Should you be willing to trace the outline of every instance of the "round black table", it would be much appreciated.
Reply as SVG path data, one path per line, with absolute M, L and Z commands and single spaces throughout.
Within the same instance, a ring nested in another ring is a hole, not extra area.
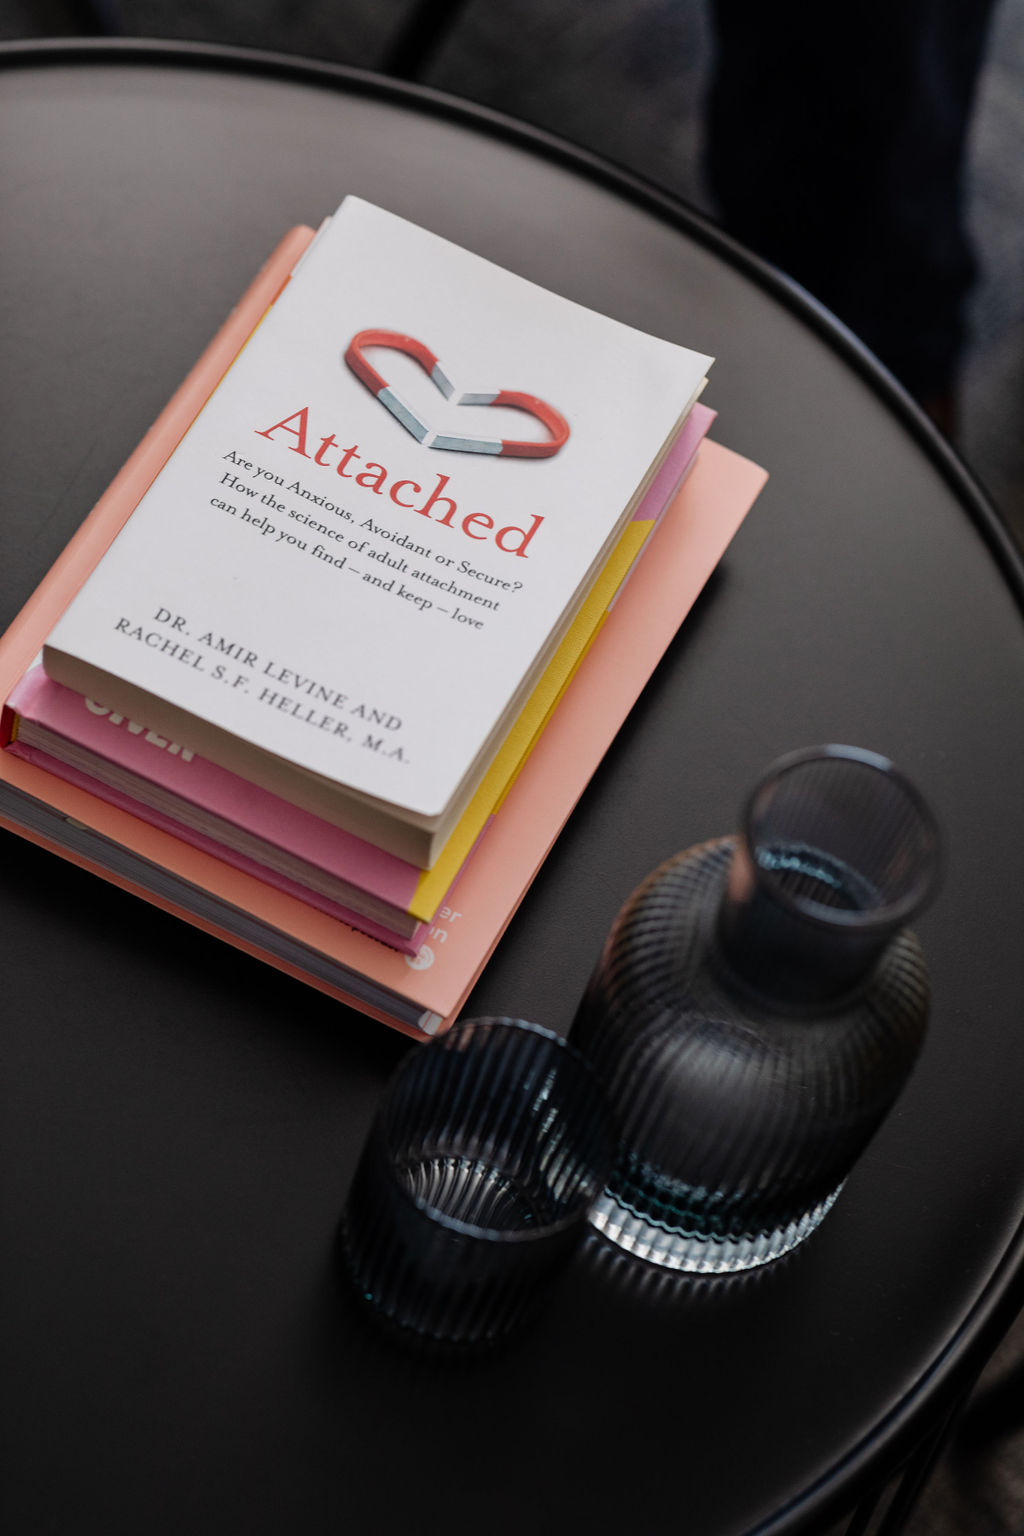
M 832 738 L 888 753 L 920 783 L 945 825 L 949 869 L 941 898 L 919 926 L 933 969 L 935 1004 L 929 1041 L 910 1087 L 818 1234 L 789 1259 L 743 1279 L 670 1282 L 590 1244 L 536 1327 L 501 1356 L 457 1364 L 421 1360 L 385 1347 L 342 1300 L 334 1268 L 337 1217 L 379 1087 L 410 1043 L 12 836 L 3 836 L 0 1350 L 7 1529 L 117 1533 L 360 1533 L 775 1532 L 826 1521 L 912 1452 L 983 1358 L 1019 1300 L 1024 1208 L 1024 883 L 1021 878 L 1024 651 L 1020 564 L 963 469 L 858 346 L 802 296 L 674 202 L 551 139 L 438 96 L 336 68 L 200 48 L 55 44 L 0 52 L 2 551 L 0 621 L 12 618 L 281 233 L 358 192 L 586 304 L 718 356 L 707 398 L 720 412 L 715 435 L 771 470 L 769 485 L 589 789 L 475 991 L 471 1011 L 519 1013 L 564 1030 L 610 918 L 639 877 L 673 850 L 733 828 L 744 789 L 779 751 Z

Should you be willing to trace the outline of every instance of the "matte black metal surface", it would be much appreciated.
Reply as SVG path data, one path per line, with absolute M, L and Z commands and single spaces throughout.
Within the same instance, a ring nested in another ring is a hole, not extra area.
M 920 785 L 945 824 L 947 885 L 921 926 L 937 999 L 929 1039 L 910 1088 L 818 1234 L 788 1260 L 746 1280 L 637 1285 L 636 1271 L 585 1253 L 538 1327 L 503 1357 L 458 1369 L 419 1364 L 378 1344 L 341 1303 L 333 1269 L 336 1220 L 377 1091 L 407 1042 L 11 836 L 3 836 L 0 1349 L 6 1527 L 15 1532 L 472 1532 L 681 1530 L 719 1536 L 816 1519 L 906 1448 L 925 1413 L 969 1365 L 1014 1297 L 1024 1205 L 1024 884 L 1021 880 L 1024 635 L 1013 587 L 1020 573 L 967 481 L 883 380 L 812 311 L 682 211 L 543 139 L 366 78 L 197 50 L 100 48 L 0 53 L 0 393 L 4 475 L 0 623 L 13 617 L 282 232 L 356 191 L 580 301 L 718 356 L 707 398 L 721 413 L 714 435 L 772 471 L 764 494 L 588 791 L 475 992 L 473 1012 L 518 1013 L 564 1030 L 607 926 L 631 887 L 669 852 L 734 828 L 744 792 L 773 755 L 822 740 L 850 741 L 892 756 Z

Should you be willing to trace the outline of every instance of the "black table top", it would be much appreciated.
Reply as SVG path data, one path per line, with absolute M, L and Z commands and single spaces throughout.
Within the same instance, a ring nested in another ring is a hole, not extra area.
M 388 1350 L 340 1302 L 334 1267 L 337 1217 L 378 1090 L 409 1042 L 17 839 L 3 835 L 0 1344 L 7 1526 L 13 1531 L 196 1532 L 478 1531 L 776 1531 L 824 1516 L 907 1449 L 928 1414 L 976 1362 L 1017 1300 L 1024 1212 L 1024 884 L 1021 880 L 1024 647 L 1018 562 L 966 475 L 893 386 L 821 312 L 678 205 L 551 140 L 433 95 L 340 70 L 200 48 L 54 46 L 0 51 L 0 208 L 4 227 L 0 385 L 4 478 L 0 621 L 10 621 L 282 232 L 358 192 L 584 303 L 717 356 L 707 399 L 720 413 L 714 435 L 771 470 L 769 485 L 582 801 L 472 997 L 471 1012 L 514 1012 L 565 1030 L 606 927 L 632 886 L 669 852 L 734 828 L 744 790 L 778 752 L 831 738 L 891 755 L 923 788 L 946 828 L 945 890 L 920 926 L 936 990 L 930 1037 L 912 1083 L 818 1234 L 787 1260 L 745 1279 L 671 1282 L 588 1248 L 537 1326 L 504 1356 L 455 1368 Z

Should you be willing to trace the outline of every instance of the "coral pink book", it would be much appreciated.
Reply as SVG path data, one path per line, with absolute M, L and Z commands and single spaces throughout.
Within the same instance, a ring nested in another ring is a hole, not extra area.
M 197 846 L 10 752 L 0 753 L 0 824 L 380 1020 L 413 1035 L 433 1034 L 453 1020 L 588 780 L 767 477 L 757 466 L 709 441 L 650 539 L 649 557 L 637 562 L 558 697 L 549 701 L 543 725 L 489 824 L 487 838 L 460 880 L 455 899 L 441 905 L 416 955 L 404 955 L 341 923 L 336 916 Z M 267 308 L 272 304 L 312 232 L 298 229 L 287 237 L 0 642 L 0 697 L 7 698 L 29 669 L 47 633 L 124 522 Z

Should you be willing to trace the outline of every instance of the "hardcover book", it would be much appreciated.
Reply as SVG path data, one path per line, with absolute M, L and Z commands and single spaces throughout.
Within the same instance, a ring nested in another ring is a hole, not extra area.
M 711 359 L 641 333 L 573 304 L 360 200 L 349 198 L 308 246 L 286 287 L 47 640 L 43 660 L 49 675 L 291 802 L 422 868 L 437 861 L 635 514 L 699 392 Z

